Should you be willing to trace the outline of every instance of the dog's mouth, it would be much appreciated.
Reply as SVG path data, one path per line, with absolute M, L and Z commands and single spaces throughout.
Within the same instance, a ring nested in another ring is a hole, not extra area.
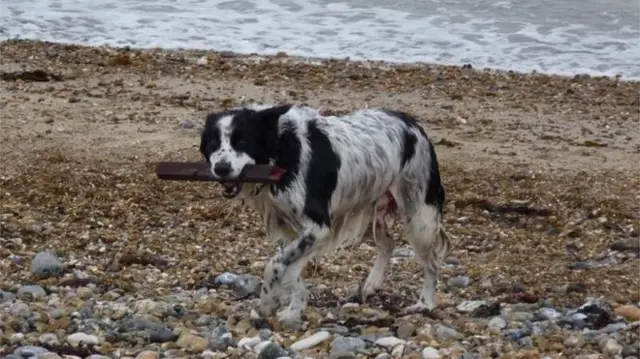
M 225 181 L 221 182 L 221 183 L 224 188 L 224 190 L 222 194 L 225 198 L 233 198 L 237 197 L 240 193 L 242 188 L 242 184 L 241 182 L 237 180 L 232 180 L 234 181 Z

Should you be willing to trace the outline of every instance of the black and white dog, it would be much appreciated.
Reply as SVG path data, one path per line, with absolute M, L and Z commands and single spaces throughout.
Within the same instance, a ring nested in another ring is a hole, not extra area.
M 386 268 L 391 259 L 394 243 L 387 231 L 387 215 L 396 215 L 404 221 L 405 236 L 424 265 L 424 282 L 418 302 L 406 309 L 407 314 L 435 308 L 435 290 L 439 268 L 450 248 L 450 243 L 442 228 L 442 214 L 445 194 L 434 149 L 427 136 L 415 119 L 406 114 L 385 109 L 364 109 L 342 116 L 323 116 L 317 109 L 304 105 L 287 105 L 279 106 L 252 105 L 211 114 L 207 117 L 201 140 L 200 150 L 210 164 L 213 175 L 220 180 L 230 193 L 241 193 L 253 208 L 260 213 L 269 238 L 281 244 L 281 248 L 266 265 L 258 310 L 262 316 L 272 315 L 282 300 L 288 300 L 288 306 L 276 314 L 283 324 L 296 326 L 307 303 L 308 293 L 302 278 L 303 268 L 314 256 L 342 245 L 352 244 L 371 233 L 377 248 L 375 263 L 360 291 L 363 300 L 381 288 Z M 238 183 L 238 177 L 245 166 L 251 164 L 272 164 L 286 170 L 280 182 L 270 186 Z

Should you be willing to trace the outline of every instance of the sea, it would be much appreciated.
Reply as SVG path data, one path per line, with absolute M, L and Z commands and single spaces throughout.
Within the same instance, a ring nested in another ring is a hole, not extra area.
M 126 46 L 140 48 L 206 49 L 268 55 L 282 51 L 294 56 L 364 60 L 379 60 L 397 63 L 419 62 L 457 65 L 470 64 L 475 67 L 573 76 L 579 74 L 619 76 L 624 80 L 640 80 L 640 0 L 49 0 L 0 0 L 0 39 L 37 39 L 56 42 L 92 45 Z

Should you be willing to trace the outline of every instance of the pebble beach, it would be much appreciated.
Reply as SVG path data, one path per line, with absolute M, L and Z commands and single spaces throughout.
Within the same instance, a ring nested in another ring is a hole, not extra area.
M 0 41 L 0 355 L 2 359 L 35 358 L 343 358 L 503 358 L 640 358 L 640 82 L 604 77 L 527 74 L 459 66 L 306 59 L 279 53 L 273 56 L 241 55 L 229 52 L 94 47 L 22 40 Z M 294 332 L 280 326 L 273 318 L 259 318 L 254 311 L 264 265 L 276 249 L 265 240 L 257 215 L 239 201 L 225 200 L 216 184 L 161 181 L 154 176 L 155 162 L 199 160 L 199 133 L 207 113 L 249 102 L 278 103 L 308 103 L 330 113 L 380 106 L 407 111 L 418 117 L 436 149 L 447 194 L 445 225 L 455 245 L 440 274 L 437 309 L 431 315 L 401 315 L 401 309 L 415 301 L 422 278 L 421 269 L 395 223 L 396 250 L 382 292 L 364 304 L 354 294 L 372 266 L 375 250 L 371 240 L 330 254 L 306 268 L 311 297 L 302 329 Z

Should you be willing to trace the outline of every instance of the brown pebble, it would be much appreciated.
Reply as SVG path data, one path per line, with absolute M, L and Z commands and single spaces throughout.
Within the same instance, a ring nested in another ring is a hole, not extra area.
M 618 316 L 624 317 L 627 321 L 631 322 L 638 321 L 640 320 L 640 308 L 637 307 L 632 305 L 625 305 L 618 307 L 614 310 L 614 314 Z
M 204 338 L 185 332 L 183 332 L 179 338 L 176 343 L 179 347 L 190 351 L 197 352 L 201 352 L 205 350 L 207 346 L 208 342 Z
M 159 359 L 160 357 L 159 353 L 154 351 L 144 351 L 142 352 L 136 356 L 136 359 Z

